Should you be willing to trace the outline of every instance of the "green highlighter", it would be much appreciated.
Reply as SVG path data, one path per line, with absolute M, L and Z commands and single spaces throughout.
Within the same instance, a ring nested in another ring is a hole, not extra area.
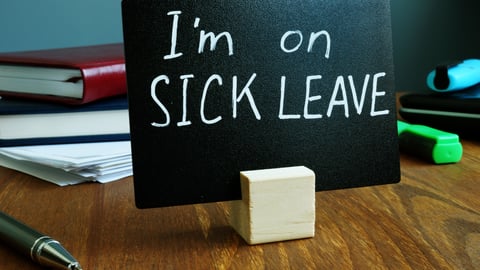
M 399 146 L 401 151 L 415 155 L 427 160 L 436 164 L 440 164 L 455 163 L 461 160 L 463 149 L 457 134 L 446 132 L 422 125 L 409 124 L 402 121 L 397 121 L 399 141 Z

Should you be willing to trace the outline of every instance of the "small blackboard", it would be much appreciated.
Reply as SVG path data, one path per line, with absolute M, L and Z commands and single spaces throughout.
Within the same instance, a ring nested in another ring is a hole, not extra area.
M 389 1 L 380 0 L 270 1 L 215 0 L 199 1 L 149 0 L 124 0 L 122 5 L 129 102 L 135 192 L 137 206 L 143 208 L 240 199 L 239 171 L 302 165 L 315 171 L 317 191 L 399 182 L 400 177 L 397 135 Z

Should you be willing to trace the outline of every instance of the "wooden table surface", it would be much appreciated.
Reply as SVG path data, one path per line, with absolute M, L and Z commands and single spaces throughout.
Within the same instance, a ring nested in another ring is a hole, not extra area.
M 463 140 L 464 156 L 460 163 L 447 165 L 432 165 L 421 160 L 402 154 L 401 159 L 402 181 L 398 184 L 320 192 L 316 193 L 316 233 L 314 238 L 251 246 L 247 245 L 227 223 L 227 203 L 215 203 L 140 210 L 134 207 L 132 177 L 106 184 L 90 183 L 67 187 L 59 187 L 27 175 L 0 167 L 0 210 L 12 215 L 35 228 L 59 240 L 80 262 L 84 269 L 299 269 L 480 269 L 480 142 Z M 0 269 L 41 269 L 30 261 L 0 244 Z

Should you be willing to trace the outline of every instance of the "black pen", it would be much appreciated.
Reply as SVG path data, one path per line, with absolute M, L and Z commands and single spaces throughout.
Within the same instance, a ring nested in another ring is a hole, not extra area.
M 35 262 L 41 265 L 59 269 L 72 270 L 81 270 L 82 268 L 75 258 L 67 251 L 63 248 L 59 242 L 38 232 L 24 224 L 16 220 L 12 217 L 0 211 L 0 240 L 4 242 L 28 256 Z

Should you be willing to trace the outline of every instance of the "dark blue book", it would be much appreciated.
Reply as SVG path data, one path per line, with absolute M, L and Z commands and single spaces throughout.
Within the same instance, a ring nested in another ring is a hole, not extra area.
M 480 123 L 480 85 L 469 89 L 450 93 L 430 93 L 426 94 L 420 93 L 409 93 L 400 97 L 400 104 L 399 113 L 402 118 L 412 123 L 425 125 L 453 133 L 457 133 L 463 137 L 477 138 L 480 133 L 478 127 Z
M 0 98 L 0 147 L 11 146 L 36 145 L 68 143 L 95 142 L 129 140 L 128 104 L 126 96 L 120 96 L 106 99 L 80 106 L 74 106 L 38 101 L 4 98 Z

